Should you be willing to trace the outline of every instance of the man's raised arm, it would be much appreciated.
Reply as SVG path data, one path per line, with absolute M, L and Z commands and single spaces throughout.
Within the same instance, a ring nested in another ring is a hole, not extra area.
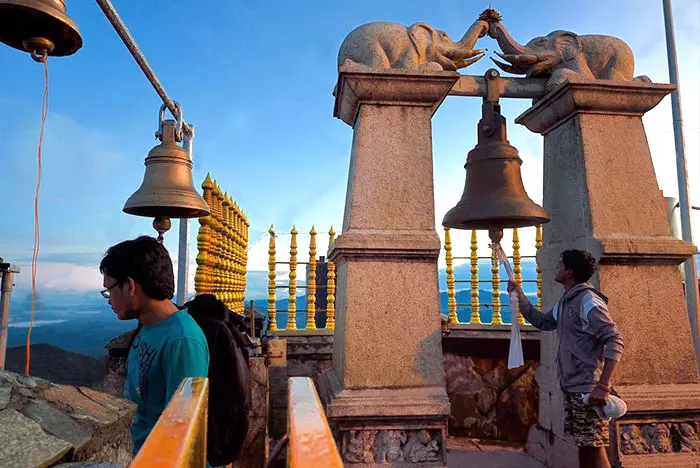
M 520 286 L 516 282 L 508 281 L 508 292 L 516 291 L 518 298 L 518 302 L 519 310 L 528 322 L 538 329 L 548 331 L 555 330 L 557 326 L 556 318 L 554 316 L 553 309 L 547 312 L 543 313 L 534 306 L 532 305 Z

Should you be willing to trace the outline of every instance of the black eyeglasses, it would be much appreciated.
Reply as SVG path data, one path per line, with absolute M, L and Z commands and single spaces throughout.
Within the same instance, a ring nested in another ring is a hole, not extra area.
M 109 287 L 101 290 L 100 293 L 101 294 L 103 298 L 108 299 L 110 298 L 110 292 L 114 287 L 119 286 L 123 284 L 123 281 L 120 281 Z

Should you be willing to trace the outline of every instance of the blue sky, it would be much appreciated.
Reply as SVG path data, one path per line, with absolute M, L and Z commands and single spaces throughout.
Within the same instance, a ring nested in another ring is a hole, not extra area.
M 358 25 L 371 21 L 428 22 L 458 40 L 488 2 L 383 0 L 282 2 L 165 0 L 151 2 L 113 1 L 171 96 L 182 104 L 186 120 L 195 124 L 194 179 L 198 188 L 208 170 L 246 212 L 252 224 L 249 269 L 266 269 L 267 238 L 262 237 L 272 223 L 287 233 L 294 224 L 305 233 L 314 225 L 324 233 L 332 223 L 338 229 L 342 220 L 352 131 L 332 115 L 337 51 L 345 35 Z M 75 56 L 50 59 L 51 93 L 44 148 L 44 175 L 40 201 L 41 233 L 39 286 L 50 289 L 99 289 L 101 282 L 96 266 L 108 245 L 143 233 L 152 234 L 151 220 L 127 215 L 121 211 L 124 201 L 141 184 L 144 157 L 154 145 L 159 99 L 96 4 L 86 0 L 68 0 L 68 11 L 83 33 L 84 47 Z M 21 52 L 0 45 L 0 122 L 4 143 L 0 156 L 0 182 L 5 196 L 1 214 L 0 255 L 24 268 L 17 285 L 28 285 L 33 232 L 32 208 L 43 75 L 41 67 Z M 646 74 L 657 82 L 668 82 L 661 0 L 598 0 L 574 2 L 504 0 L 493 2 L 513 36 L 521 42 L 557 29 L 615 35 L 625 40 L 636 54 L 636 74 Z M 465 155 L 475 144 L 479 105 L 478 99 L 452 97 L 443 104 L 433 121 L 437 219 L 456 203 L 463 189 Z M 674 0 L 674 4 L 691 194 L 694 205 L 700 205 L 698 154 L 700 150 L 700 7 L 697 0 Z M 677 195 L 670 102 L 670 97 L 644 118 L 660 188 L 670 195 Z M 542 138 L 513 123 L 513 119 L 529 106 L 528 101 L 504 100 L 503 111 L 509 120 L 509 139 L 520 151 L 526 188 L 533 199 L 541 201 Z M 486 59 L 460 72 L 482 75 L 492 64 Z M 176 260 L 177 224 L 165 241 Z M 457 255 L 467 255 L 466 235 L 456 234 Z M 532 250 L 533 236 L 531 230 L 520 235 L 526 253 Z M 493 50 L 498 44 L 484 37 L 477 46 Z M 300 237 L 300 255 L 305 257 L 307 238 Z M 280 237 L 278 251 L 288 248 L 288 237 Z M 191 228 L 194 261 L 197 221 Z M 324 246 L 328 238 L 319 235 L 319 246 Z M 700 235 L 696 214 L 695 235 Z

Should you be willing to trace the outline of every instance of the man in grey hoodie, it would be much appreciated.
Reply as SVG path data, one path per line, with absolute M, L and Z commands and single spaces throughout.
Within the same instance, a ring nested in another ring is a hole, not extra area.
M 588 283 L 596 269 L 596 262 L 590 253 L 579 250 L 567 250 L 562 253 L 553 278 L 564 286 L 564 293 L 552 310 L 543 313 L 533 306 L 518 284 L 509 281 L 508 292 L 516 290 L 519 301 L 519 310 L 528 321 L 538 329 L 547 331 L 559 330 L 559 343 L 557 357 L 557 373 L 564 394 L 565 414 L 565 431 L 572 435 L 579 450 L 578 456 L 581 468 L 611 467 L 605 449 L 609 444 L 608 421 L 601 419 L 592 406 L 603 406 L 610 395 L 611 377 L 623 350 L 622 338 L 607 309 L 607 297 Z M 583 394 L 590 394 L 588 404 L 583 403 Z

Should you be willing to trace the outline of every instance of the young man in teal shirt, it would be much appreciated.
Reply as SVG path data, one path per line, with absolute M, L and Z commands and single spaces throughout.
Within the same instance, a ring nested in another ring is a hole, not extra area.
M 172 262 L 166 249 L 155 238 L 143 236 L 136 239 L 122 242 L 109 248 L 100 265 L 100 271 L 103 275 L 103 294 L 120 320 L 137 319 L 141 326 L 132 342 L 128 357 L 124 391 L 125 397 L 137 404 L 137 411 L 131 429 L 135 455 L 138 452 L 182 380 L 188 377 L 208 377 L 209 353 L 205 336 L 193 318 L 184 310 L 179 310 L 172 301 L 174 293 L 174 279 Z

